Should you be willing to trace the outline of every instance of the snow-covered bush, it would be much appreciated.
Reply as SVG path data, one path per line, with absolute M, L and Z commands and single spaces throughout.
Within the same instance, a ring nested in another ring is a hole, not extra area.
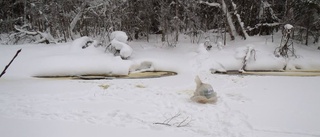
M 119 42 L 128 43 L 128 37 L 126 33 L 122 31 L 115 31 L 111 33 L 110 38 L 111 41 L 114 39 L 118 40 Z
M 217 42 L 217 48 L 220 50 L 222 50 L 224 45 L 223 46 L 222 42 L 218 41 L 220 42 Z
M 207 53 L 210 49 L 211 51 L 212 46 L 209 40 L 207 40 L 203 43 L 200 43 L 198 48 L 197 51 L 197 52 L 201 54 L 202 53 Z
M 115 51 L 114 50 L 114 55 L 120 54 L 119 55 L 122 57 L 120 58 L 126 59 L 130 57 L 132 53 L 133 49 L 128 45 L 125 43 L 121 42 L 116 39 L 113 39 L 110 44 L 111 45 L 111 49 L 112 47 Z
M 127 38 L 128 40 L 128 37 L 126 33 L 122 31 L 115 31 L 111 33 L 111 41 L 109 45 L 108 44 L 107 49 L 110 48 L 109 51 L 113 52 L 115 56 L 116 55 L 120 55 L 122 59 L 126 59 L 130 57 L 133 51 L 133 49 L 126 43 L 128 43 Z

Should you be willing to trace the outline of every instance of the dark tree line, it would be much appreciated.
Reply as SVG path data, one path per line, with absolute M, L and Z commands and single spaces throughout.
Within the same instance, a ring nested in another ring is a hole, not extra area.
M 99 37 L 106 37 L 111 31 L 120 30 L 127 32 L 132 39 L 144 37 L 148 38 L 149 34 L 162 34 L 162 41 L 168 40 L 168 34 L 174 37 L 173 41 L 178 41 L 178 35 L 182 33 L 195 36 L 199 35 L 204 32 L 212 31 L 221 33 L 227 31 L 233 40 L 237 35 L 241 36 L 245 39 L 248 35 L 270 35 L 275 31 L 280 29 L 284 24 L 289 23 L 295 26 L 294 34 L 293 38 L 307 44 L 311 42 L 318 42 L 320 34 L 320 0 L 0 0 L 0 33 L 8 33 L 17 31 L 13 25 L 22 26 L 29 24 L 24 28 L 30 31 L 37 31 L 50 33 L 56 39 L 63 41 L 74 39 L 75 35 Z

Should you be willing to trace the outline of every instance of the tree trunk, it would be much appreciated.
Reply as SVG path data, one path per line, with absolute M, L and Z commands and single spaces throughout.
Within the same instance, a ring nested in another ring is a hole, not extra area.
M 244 39 L 247 39 L 249 36 L 244 28 L 244 24 L 241 20 L 240 15 L 237 13 L 236 8 L 236 4 L 231 0 L 233 11 L 234 9 L 234 14 L 236 17 L 237 21 L 239 24 L 239 26 L 241 30 L 242 35 Z
M 308 45 L 309 32 L 310 24 L 310 15 L 308 18 L 306 32 L 306 41 L 305 45 Z
M 178 10 L 179 7 L 178 0 L 175 0 L 176 4 L 175 5 L 175 15 L 176 13 L 175 20 L 175 24 L 176 22 L 175 27 L 176 31 L 175 40 L 177 43 L 179 39 L 179 27 L 180 21 L 178 16 L 178 12 L 179 8 Z
M 73 19 L 71 23 L 70 24 L 70 29 L 69 29 L 71 37 L 73 40 L 75 37 L 75 33 L 74 35 L 73 30 L 75 27 L 76 23 L 80 20 L 82 15 L 83 15 L 86 4 L 86 2 L 84 2 L 81 6 L 78 13 L 77 14 Z
M 235 38 L 236 30 L 234 25 L 233 22 L 232 18 L 229 12 L 228 12 L 226 4 L 224 0 L 221 0 L 222 9 L 226 16 L 226 18 L 228 26 L 229 32 L 231 39 L 232 40 L 236 39 Z
M 293 0 L 286 0 L 285 5 L 285 12 L 284 10 L 285 14 L 284 20 L 286 23 L 290 23 L 290 19 L 291 21 L 294 17 L 293 9 L 291 5 L 293 2 Z

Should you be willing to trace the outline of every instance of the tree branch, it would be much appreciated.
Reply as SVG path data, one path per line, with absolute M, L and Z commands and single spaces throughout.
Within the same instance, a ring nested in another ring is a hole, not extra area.
M 15 55 L 10 62 L 5 68 L 0 75 L 0 79 L 6 72 L 6 71 L 11 64 L 21 51 L 23 49 L 21 49 L 17 51 Z

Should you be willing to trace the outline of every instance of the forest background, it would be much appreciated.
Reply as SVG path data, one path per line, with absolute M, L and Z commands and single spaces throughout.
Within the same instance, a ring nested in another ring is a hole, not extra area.
M 291 23 L 294 27 L 293 39 L 306 45 L 319 42 L 320 33 L 320 1 L 316 0 L 92 0 L 4 0 L 0 0 L 0 34 L 6 34 L 7 40 L 6 44 L 32 43 L 36 41 L 33 36 L 39 34 L 51 34 L 57 42 L 66 42 L 70 40 L 74 40 L 77 36 L 88 36 L 106 40 L 111 32 L 117 30 L 125 31 L 131 39 L 146 39 L 148 42 L 150 34 L 161 34 L 161 40 L 164 42 L 169 40 L 174 43 L 179 41 L 179 34 L 185 34 L 191 37 L 198 37 L 205 33 L 210 32 L 218 34 L 216 41 L 220 39 L 224 41 L 239 38 L 245 39 L 253 35 L 271 35 L 275 32 L 281 30 L 283 25 Z M 173 37 L 171 40 L 168 35 Z M 20 32 L 28 32 L 23 34 Z M 197 40 L 192 41 L 197 43 Z

